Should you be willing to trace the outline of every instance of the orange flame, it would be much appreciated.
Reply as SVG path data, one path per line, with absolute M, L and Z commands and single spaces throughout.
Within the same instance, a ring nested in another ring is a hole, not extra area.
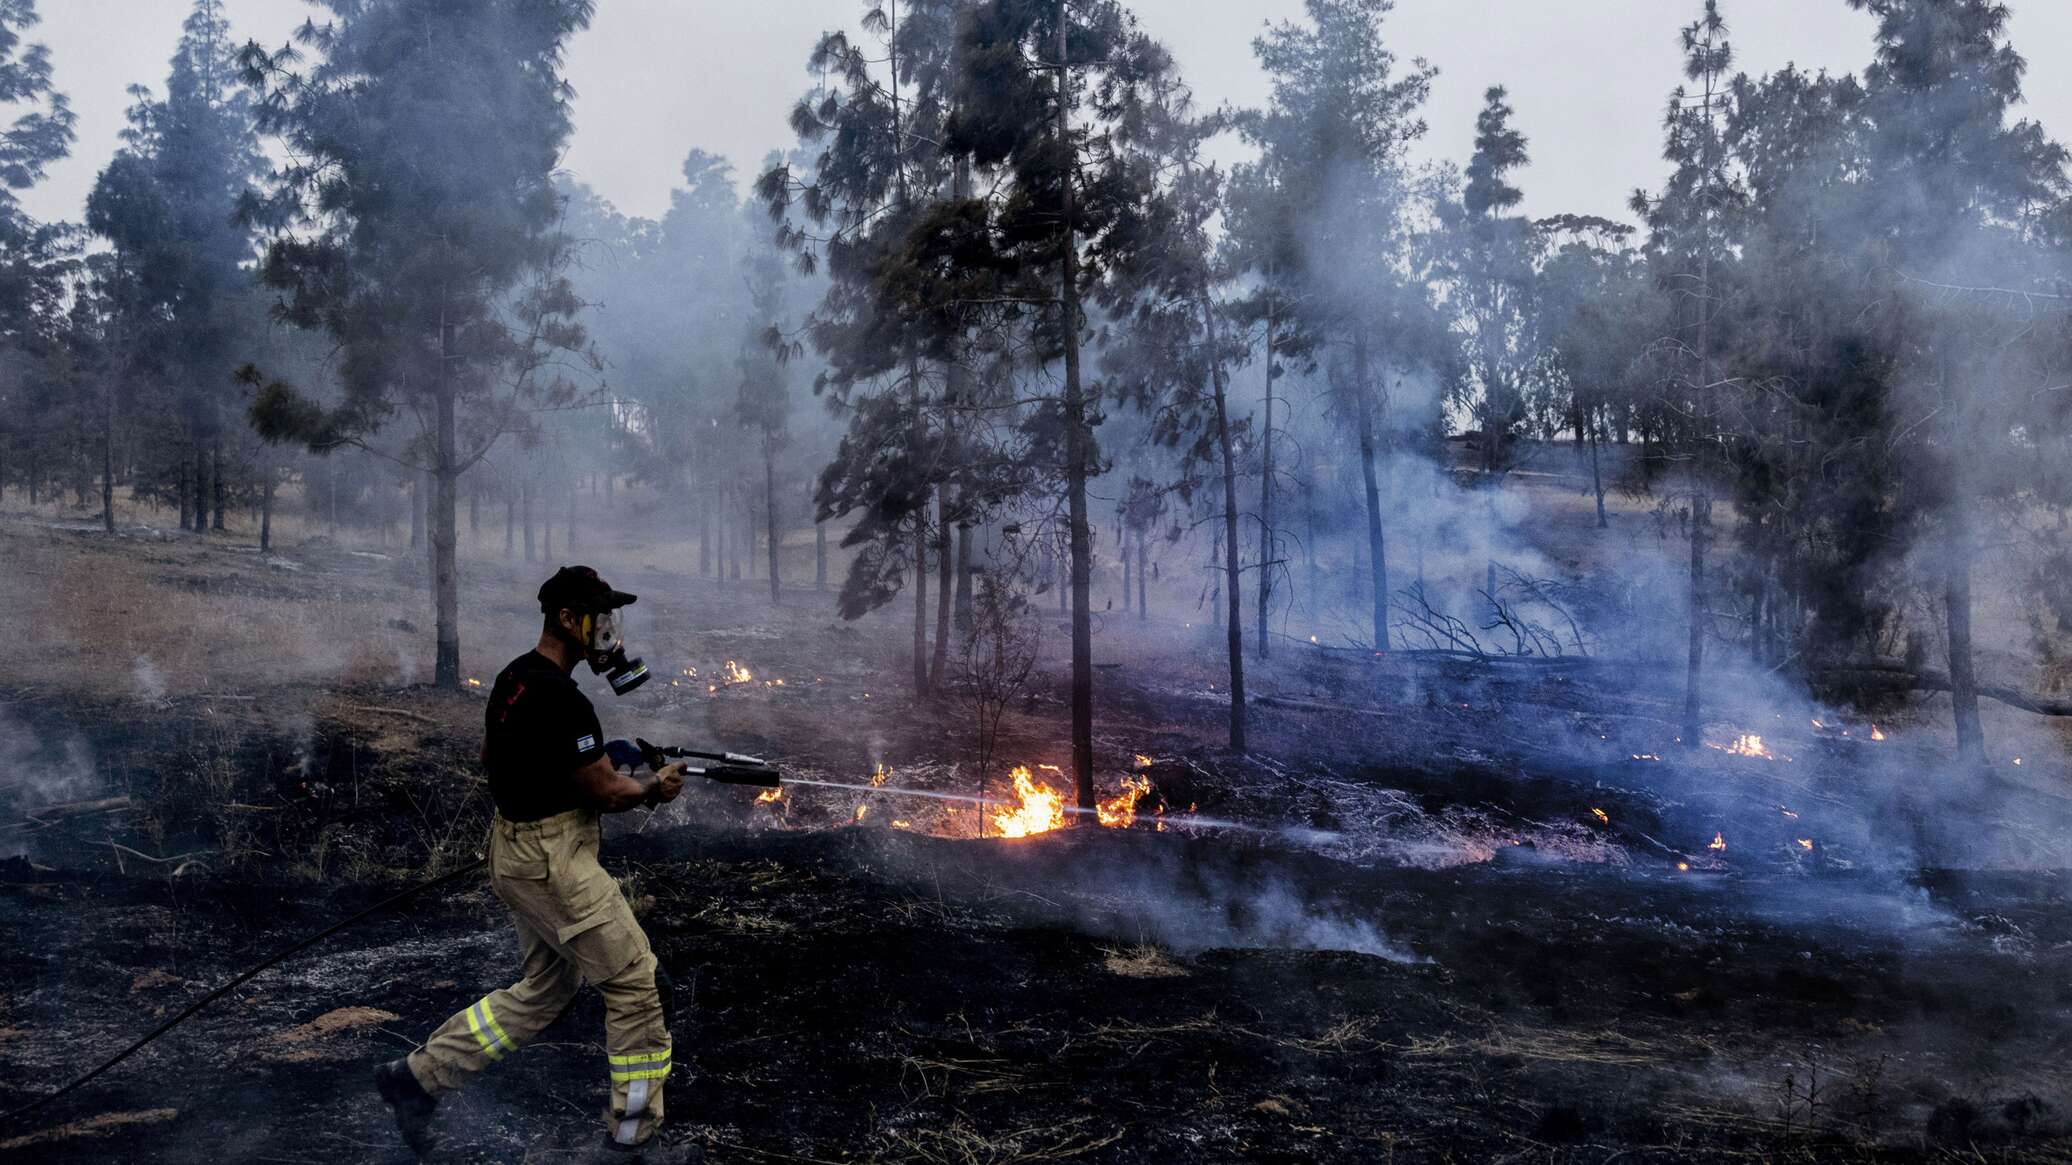
M 1766 745 L 1760 735 L 1750 734 L 1741 734 L 1729 745 L 1709 745 L 1707 746 L 1734 755 L 1770 760 L 1777 759 L 1776 754 Z
M 1708 844 L 1708 849 L 1719 852 L 1724 852 L 1727 848 L 1727 844 L 1724 839 L 1723 833 L 1717 832 L 1712 842 Z
M 1063 796 L 1047 783 L 1037 780 L 1027 766 L 1018 766 L 1012 770 L 1016 800 L 1016 805 L 993 810 L 991 822 L 996 833 L 1002 837 L 1017 838 L 1055 830 L 1063 826 L 1065 817 Z
M 785 804 L 788 790 L 780 787 L 763 790 L 755 797 L 755 804 Z
M 1600 808 L 1594 807 L 1589 811 L 1600 823 L 1609 825 L 1609 817 L 1606 811 Z
M 1873 723 L 1872 728 L 1871 739 L 1874 741 L 1882 741 L 1886 739 L 1886 734 Z
M 1096 808 L 1098 819 L 1103 826 L 1114 828 L 1125 828 L 1134 823 L 1137 802 L 1152 790 L 1148 778 L 1132 776 L 1124 778 L 1121 791 L 1113 798 L 1098 802 Z

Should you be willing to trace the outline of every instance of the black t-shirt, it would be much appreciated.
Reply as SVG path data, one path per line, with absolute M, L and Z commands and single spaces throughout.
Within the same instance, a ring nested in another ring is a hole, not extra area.
M 594 709 L 573 679 L 551 660 L 534 650 L 514 659 L 498 676 L 489 697 L 485 718 L 485 749 L 490 790 L 499 815 L 512 822 L 534 821 L 581 807 L 584 802 L 572 774 L 605 753 L 605 743 Z

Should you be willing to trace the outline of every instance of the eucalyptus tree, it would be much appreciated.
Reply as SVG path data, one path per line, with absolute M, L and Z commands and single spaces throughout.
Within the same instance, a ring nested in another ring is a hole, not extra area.
M 436 624 L 436 684 L 460 686 L 456 512 L 458 479 L 504 434 L 529 427 L 528 404 L 543 398 L 566 402 L 577 390 L 565 372 L 589 360 L 576 297 L 563 271 L 569 253 L 553 174 L 571 133 L 570 90 L 560 75 L 564 47 L 591 20 L 592 0 L 324 0 L 334 19 L 304 24 L 294 45 L 270 54 L 251 44 L 243 52 L 247 80 L 258 92 L 260 129 L 281 139 L 285 158 L 268 197 L 248 200 L 247 212 L 273 229 L 261 272 L 281 295 L 280 316 L 294 325 L 327 331 L 339 345 L 343 397 L 331 404 L 281 380 L 261 378 L 250 415 L 263 436 L 301 441 L 320 451 L 363 442 L 398 412 L 409 411 L 419 428 L 401 456 L 433 481 L 429 541 Z

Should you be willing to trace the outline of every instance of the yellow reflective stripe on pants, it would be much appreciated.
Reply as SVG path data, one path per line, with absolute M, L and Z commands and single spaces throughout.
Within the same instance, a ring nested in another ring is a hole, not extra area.
M 515 1046 L 497 1022 L 487 996 L 468 1009 L 467 1016 L 470 1029 L 483 1050 L 493 1062 Z
M 644 1079 L 658 1079 L 669 1075 L 671 1060 L 671 1049 L 665 1049 L 655 1052 L 608 1056 L 611 1079 L 615 1082 L 620 1082 Z

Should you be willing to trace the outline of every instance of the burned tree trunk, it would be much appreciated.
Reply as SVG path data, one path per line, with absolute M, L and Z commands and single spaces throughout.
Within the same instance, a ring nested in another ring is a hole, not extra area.
M 1975 671 L 1972 619 L 1972 548 L 1968 535 L 1962 532 L 1960 514 L 1960 532 L 1953 538 L 1949 562 L 1945 566 L 1945 595 L 1949 672 L 1956 750 L 1959 757 L 1977 766 L 1985 765 L 1983 733 L 1979 710 L 1979 693 Z
M 778 500 L 775 484 L 774 459 L 774 434 L 766 430 L 764 434 L 765 508 L 767 553 L 770 599 L 774 606 L 780 601 L 780 550 Z
M 213 440 L 211 454 L 212 500 L 213 510 L 211 524 L 212 530 L 220 532 L 225 530 L 225 514 L 227 502 L 227 494 L 220 436 Z
M 1140 530 L 1137 536 L 1137 611 L 1140 622 L 1148 620 L 1147 598 L 1148 541 Z
M 1354 392 L 1358 414 L 1359 440 L 1366 507 L 1372 590 L 1372 629 L 1374 650 L 1381 653 L 1390 650 L 1388 626 L 1389 598 L 1385 536 L 1382 519 L 1372 398 L 1368 387 L 1368 355 L 1365 336 L 1363 332 L 1354 341 Z
M 1708 618 L 1705 589 L 1706 555 L 1712 504 L 1710 495 L 1701 490 L 1694 495 L 1692 505 L 1689 593 L 1689 618 L 1685 698 L 1682 719 L 1682 740 L 1686 748 L 1694 748 L 1702 743 L 1701 685 Z
M 1067 166 L 1060 188 L 1061 295 L 1060 318 L 1064 365 L 1063 402 L 1072 602 L 1071 629 L 1071 734 L 1076 803 L 1082 812 L 1077 821 L 1091 821 L 1096 804 L 1093 780 L 1093 672 L 1091 656 L 1091 532 L 1086 488 L 1094 457 L 1082 381 L 1081 359 L 1079 266 L 1074 166 Z M 1068 0 L 1057 0 L 1057 141 L 1060 148 L 1071 152 L 1071 71 L 1068 33 L 1071 26 Z
M 1210 374 L 1223 489 L 1226 599 L 1226 652 L 1230 686 L 1229 715 L 1229 741 L 1231 749 L 1241 753 L 1247 750 L 1244 665 L 1242 643 L 1241 573 L 1236 472 L 1229 426 L 1225 372 L 1220 345 L 1220 332 L 1211 299 L 1206 288 L 1201 289 L 1205 334 L 1210 350 Z
M 436 394 L 436 455 L 430 516 L 436 647 L 434 685 L 440 688 L 458 690 L 461 686 L 458 615 L 457 520 L 457 488 L 461 468 L 458 455 L 455 391 L 447 371 L 451 366 L 453 330 L 442 317 L 440 324 L 441 361 Z
M 930 668 L 930 688 L 940 683 L 946 669 L 954 587 L 949 492 L 948 484 L 938 484 L 937 489 L 937 528 L 936 551 L 938 564 L 935 640 Z
M 521 504 L 521 523 L 524 558 L 527 563 L 535 562 L 536 548 L 532 501 L 533 493 L 531 483 L 528 479 L 520 486 Z
M 1255 641 L 1255 650 L 1261 659 L 1270 658 L 1269 618 L 1275 553 L 1273 527 L 1274 449 L 1274 321 L 1272 301 L 1269 297 L 1265 322 L 1264 349 L 1266 375 L 1260 512 L 1259 569 Z
M 1601 529 L 1609 528 L 1605 500 L 1605 493 L 1600 461 L 1599 443 L 1595 425 L 1590 425 L 1589 448 L 1591 460 L 1592 480 L 1595 500 L 1597 527 Z
M 260 527 L 260 550 L 264 552 L 271 550 L 271 529 L 275 498 L 278 481 L 278 471 L 269 465 L 265 470 L 261 498 Z
M 115 530 L 112 505 L 114 470 L 114 428 L 116 387 L 112 379 L 105 387 L 101 413 L 101 505 L 104 531 L 112 534 Z

